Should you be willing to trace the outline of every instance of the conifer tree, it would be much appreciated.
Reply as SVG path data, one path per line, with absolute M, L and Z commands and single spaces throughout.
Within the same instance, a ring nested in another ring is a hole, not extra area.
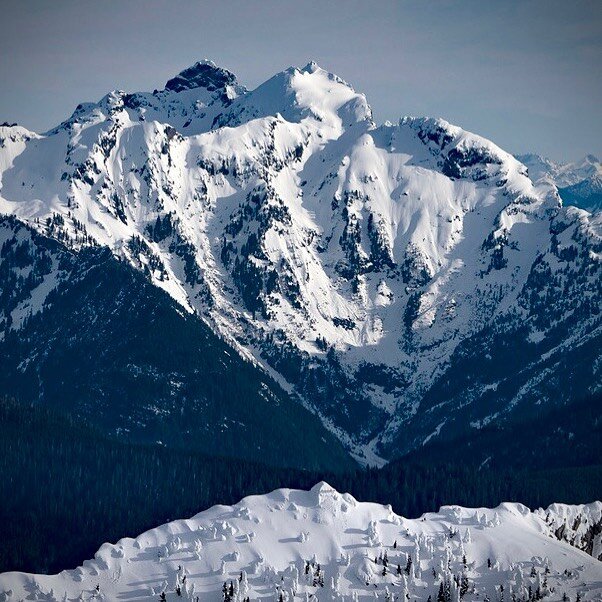
M 460 598 L 463 598 L 468 591 L 469 587 L 469 581 L 467 576 L 466 573 L 462 573 L 461 579 L 460 582 Z

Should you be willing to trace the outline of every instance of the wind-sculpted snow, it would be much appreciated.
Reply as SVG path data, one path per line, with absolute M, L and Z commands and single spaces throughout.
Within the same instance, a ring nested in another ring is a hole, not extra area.
M 601 562 L 554 535 L 555 524 L 565 518 L 585 524 L 600 523 L 601 502 L 583 506 L 554 505 L 534 513 L 521 504 L 502 504 L 494 509 L 447 506 L 412 521 L 395 514 L 389 506 L 357 501 L 349 494 L 341 494 L 322 482 L 307 491 L 280 489 L 269 494 L 247 497 L 234 506 L 216 506 L 187 520 L 176 521 L 114 544 L 103 544 L 93 559 L 74 570 L 67 570 L 53 576 L 6 573 L 0 576 L 0 599 L 73 600 L 187 600 L 218 601 L 269 600 L 291 602 L 295 600 L 414 600 L 418 601 L 499 600 L 599 600 L 602 593 Z
M 93 242 L 105 246 L 137 267 L 189 311 L 199 312 L 224 336 L 296 392 L 361 462 L 379 463 L 436 437 L 484 425 L 518 411 L 526 412 L 543 398 L 556 405 L 595 394 L 600 382 L 599 332 L 601 233 L 599 218 L 562 206 L 554 185 L 542 179 L 534 186 L 522 164 L 489 141 L 435 118 L 404 118 L 395 125 L 375 125 L 366 98 L 341 79 L 311 63 L 302 69 L 290 68 L 249 92 L 228 72 L 204 61 L 184 71 L 159 92 L 129 94 L 114 91 L 97 103 L 80 105 L 71 118 L 42 137 L 12 127 L 0 127 L 0 208 L 76 249 Z M 505 370 L 506 356 L 498 368 L 476 373 L 472 367 L 462 385 L 448 388 L 458 362 L 477 356 L 486 361 L 511 344 L 524 348 L 523 365 Z M 553 396 L 545 387 L 557 369 L 567 370 Z M 585 354 L 578 363 L 567 361 L 574 353 Z M 577 366 L 590 366 L 577 378 L 573 372 Z
M 602 562 L 602 504 L 598 503 L 581 505 L 553 504 L 547 510 L 539 509 L 536 513 L 541 517 L 545 517 L 545 521 L 556 538 L 584 551 Z

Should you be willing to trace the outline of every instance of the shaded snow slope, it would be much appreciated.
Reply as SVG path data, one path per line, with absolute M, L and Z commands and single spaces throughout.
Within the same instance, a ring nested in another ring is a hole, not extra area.
M 128 94 L 117 90 L 96 103 L 81 104 L 70 119 L 41 137 L 13 128 L 0 128 L 0 212 L 9 213 L 77 249 L 92 243 L 104 245 L 139 269 L 189 311 L 201 313 L 213 328 L 294 390 L 361 462 L 377 464 L 438 437 L 529 411 L 541 402 L 559 405 L 594 394 L 600 387 L 600 265 L 602 246 L 600 218 L 562 205 L 552 182 L 529 180 L 525 166 L 491 142 L 439 119 L 405 117 L 395 125 L 375 125 L 365 97 L 344 81 L 313 63 L 281 72 L 251 92 L 244 89 L 228 71 L 203 61 L 177 75 L 161 92 Z M 509 358 L 501 357 L 496 369 L 470 376 L 457 391 L 447 390 L 463 357 L 491 358 L 517 341 L 525 352 L 521 364 L 505 368 Z M 565 361 L 573 355 L 584 359 L 578 363 Z M 577 376 L 575 366 L 589 366 Z
M 338 493 L 324 482 L 307 491 L 280 489 L 269 494 L 247 497 L 234 506 L 216 506 L 187 520 L 175 521 L 113 545 L 104 543 L 93 559 L 79 568 L 52 576 L 6 573 L 0 576 L 0 599 L 73 600 L 160 600 L 163 592 L 167 600 L 237 601 L 244 600 L 374 600 L 436 600 L 441 588 L 445 600 L 528 599 L 560 600 L 599 600 L 602 595 L 602 566 L 598 560 L 554 536 L 555 524 L 567 520 L 600 527 L 601 502 L 580 506 L 551 505 L 547 510 L 532 511 L 520 504 L 502 504 L 495 509 L 469 509 L 451 505 L 412 521 L 396 515 L 389 506 L 356 501 L 351 495 Z M 600 536 L 598 531 L 595 544 L 599 550 Z M 225 582 L 227 596 L 221 594 Z

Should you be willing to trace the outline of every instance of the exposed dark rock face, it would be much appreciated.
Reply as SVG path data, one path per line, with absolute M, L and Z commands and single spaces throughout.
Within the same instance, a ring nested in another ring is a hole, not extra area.
M 205 88 L 211 92 L 225 87 L 236 82 L 236 78 L 233 73 L 225 69 L 216 66 L 212 63 L 208 62 L 198 62 L 193 65 L 185 69 L 166 83 L 165 89 L 177 92 L 190 89 L 199 88 Z

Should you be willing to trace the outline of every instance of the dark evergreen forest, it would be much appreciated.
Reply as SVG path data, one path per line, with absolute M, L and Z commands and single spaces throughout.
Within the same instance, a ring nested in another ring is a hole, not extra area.
M 106 248 L 86 248 L 76 255 L 55 241 L 31 232 L 16 220 L 0 217 L 0 233 L 7 228 L 10 238 L 0 248 L 0 396 L 13 397 L 24 403 L 38 403 L 86 420 L 99 429 L 133 443 L 163 445 L 212 455 L 217 448 L 223 456 L 248 459 L 278 466 L 344 470 L 355 466 L 338 440 L 314 416 L 253 363 L 242 358 L 197 315 L 184 311 L 168 294 L 148 281 L 144 274 L 117 260 Z M 12 312 L 49 274 L 54 261 L 61 266 L 60 272 L 70 274 L 47 297 L 43 311 L 30 315 L 18 329 L 12 327 Z M 26 230 L 28 238 L 18 243 Z
M 502 501 L 520 501 L 534 508 L 556 502 L 580 503 L 600 499 L 602 492 L 602 463 L 598 454 L 600 424 L 594 421 L 588 433 L 577 433 L 582 440 L 551 427 L 560 417 L 553 415 L 534 424 L 513 425 L 512 432 L 495 430 L 481 432 L 471 440 L 428 448 L 378 469 L 329 472 L 304 471 L 153 446 L 129 444 L 106 438 L 92 426 L 43 406 L 22 404 L 7 399 L 0 401 L 0 423 L 3 427 L 0 452 L 0 571 L 54 572 L 79 565 L 85 558 L 91 558 L 102 543 L 137 534 L 170 520 L 188 517 L 217 503 L 232 504 L 245 496 L 284 487 L 308 488 L 323 479 L 339 490 L 351 492 L 357 499 L 390 503 L 397 513 L 410 517 L 437 510 L 440 505 L 455 503 L 467 506 L 496 506 Z M 527 437 L 542 437 L 542 455 L 519 454 Z M 599 400 L 584 402 L 580 411 L 595 413 Z M 493 453 L 504 439 L 504 457 Z

